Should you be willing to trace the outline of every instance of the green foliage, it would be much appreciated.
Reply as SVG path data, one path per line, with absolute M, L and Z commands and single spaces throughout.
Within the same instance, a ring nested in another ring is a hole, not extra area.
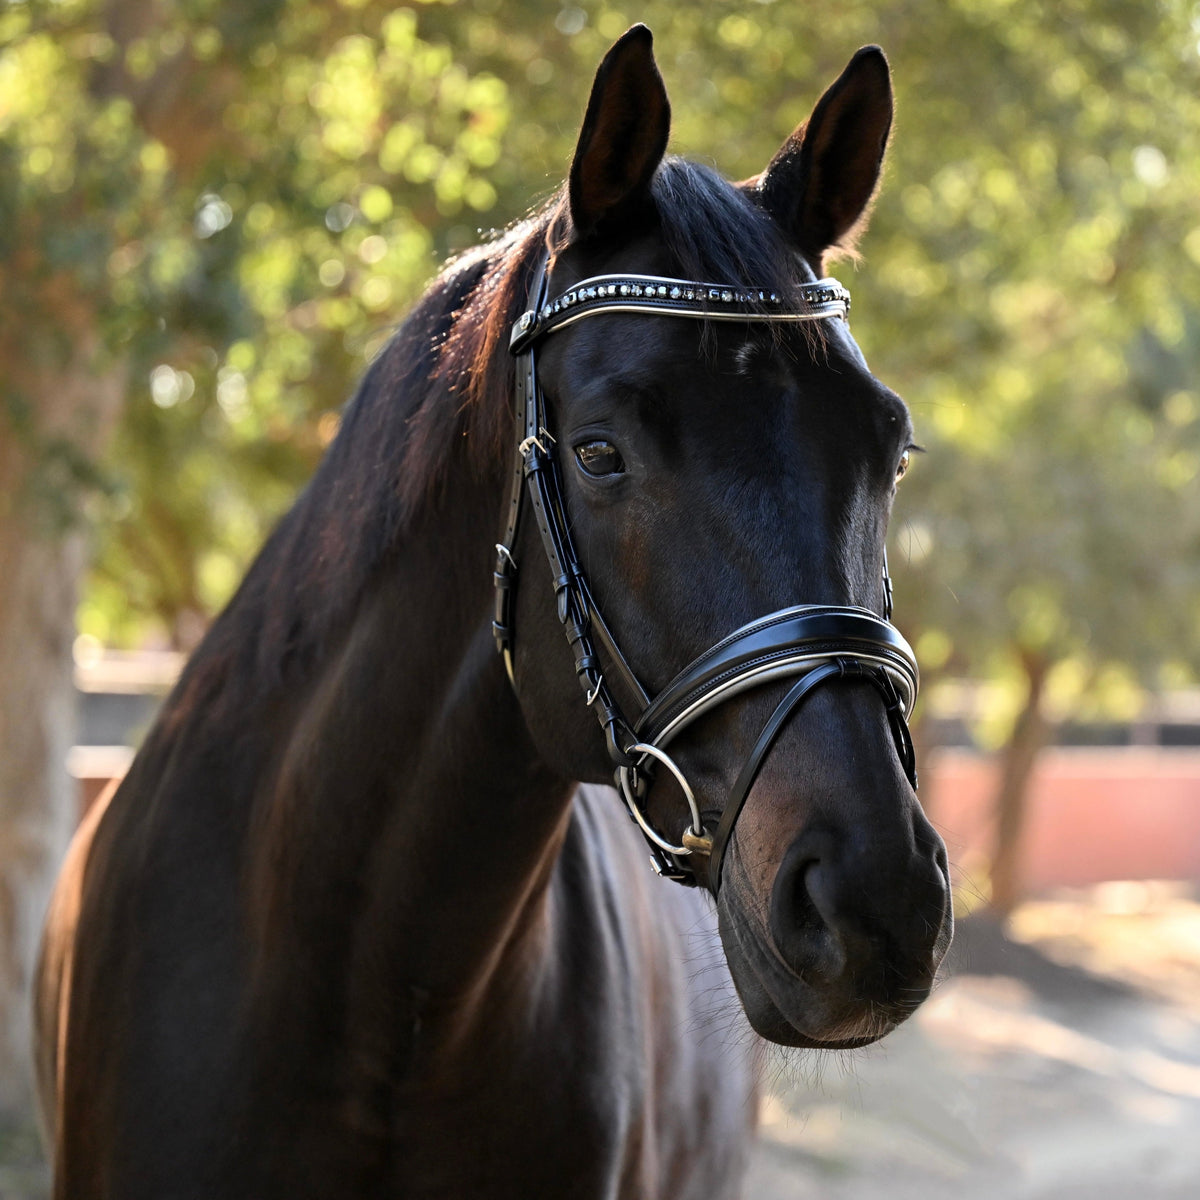
M 1200 351 L 1196 325 L 1200 279 L 1182 249 L 1195 228 L 1200 162 L 1200 98 L 1194 6 L 1082 3 L 1045 9 L 978 4 L 950 6 L 956 16 L 926 26 L 926 55 L 901 82 L 901 124 L 890 175 L 899 185 L 899 205 L 882 203 L 868 245 L 879 270 L 856 312 L 911 404 L 931 455 L 904 487 L 898 510 L 898 585 L 949 668 L 1003 678 L 1017 671 L 1024 653 L 1066 664 L 1051 681 L 1060 703 L 1074 705 L 1121 688 L 1097 686 L 1118 666 L 1127 678 L 1154 685 L 1172 663 L 1176 683 L 1199 661 L 1200 513 L 1195 485 L 1200 437 L 1192 403 Z
M 895 70 L 899 117 L 883 193 L 863 250 L 869 267 L 836 266 L 855 293 L 855 326 L 876 368 L 909 400 L 928 451 L 900 490 L 893 555 L 903 615 L 930 671 L 965 671 L 1007 679 L 1029 652 L 1059 663 L 1062 694 L 1118 694 L 1097 680 L 1185 678 L 1200 658 L 1200 387 L 1200 229 L 1195 202 L 1200 176 L 1199 8 L 1182 0 L 1066 0 L 1050 6 L 1004 0 L 815 4 L 644 1 L 635 8 L 586 3 L 423 2 L 396 9 L 375 0 L 252 3 L 75 2 L 11 6 L 0 18 L 0 272 L 7 306 L 34 331 L 55 327 L 43 277 L 61 271 L 93 313 L 108 352 L 130 363 L 129 397 L 99 514 L 100 556 L 81 620 L 98 636 L 136 639 L 150 616 L 179 638 L 182 617 L 209 614 L 223 601 L 264 532 L 315 463 L 355 378 L 444 257 L 520 216 L 565 174 L 593 69 L 607 45 L 635 18 L 650 23 L 675 112 L 672 147 L 742 178 L 758 172 L 860 43 L 882 43 Z

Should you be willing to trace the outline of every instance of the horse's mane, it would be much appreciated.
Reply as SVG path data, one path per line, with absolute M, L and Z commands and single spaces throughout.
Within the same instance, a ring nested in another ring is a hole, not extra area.
M 366 373 L 344 412 L 340 430 L 309 485 L 271 535 L 233 600 L 189 665 L 187 676 L 210 696 L 233 666 L 240 690 L 295 679 L 349 620 L 360 597 L 403 544 L 408 530 L 438 498 L 454 455 L 466 453 L 471 471 L 482 476 L 506 461 L 511 438 L 513 365 L 507 350 L 508 333 L 526 305 L 528 289 L 541 254 L 560 251 L 570 238 L 569 206 L 564 188 L 530 218 L 447 264 Z M 794 253 L 752 197 L 705 166 L 670 157 L 661 164 L 652 185 L 661 238 L 685 278 L 767 288 L 790 296 L 800 279 Z

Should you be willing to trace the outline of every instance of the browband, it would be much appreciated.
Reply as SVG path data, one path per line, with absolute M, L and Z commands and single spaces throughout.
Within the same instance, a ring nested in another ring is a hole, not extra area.
M 773 291 L 644 275 L 602 275 L 585 279 L 561 295 L 523 313 L 513 327 L 509 349 L 516 355 L 532 342 L 588 316 L 610 313 L 645 313 L 705 320 L 764 321 L 798 322 L 834 317 L 848 319 L 851 295 L 837 280 L 827 279 L 800 285 L 798 290 L 799 308 L 784 308 L 780 295 Z

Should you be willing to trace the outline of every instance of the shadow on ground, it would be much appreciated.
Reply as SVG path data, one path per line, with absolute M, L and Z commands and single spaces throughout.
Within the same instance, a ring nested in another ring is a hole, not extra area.
M 1097 891 L 1027 906 L 1014 915 L 1011 938 L 993 918 L 975 917 L 962 922 L 943 982 L 911 1022 L 874 1048 L 841 1058 L 815 1056 L 781 1065 L 763 1111 L 763 1139 L 745 1195 L 761 1200 L 814 1196 L 824 1200 L 962 1200 L 1180 1200 L 1200 1195 L 1200 907 L 1178 888 L 1137 885 L 1139 892 Z
M 18 1123 L 0 1120 L 0 1200 L 45 1200 L 50 1194 L 50 1176 L 43 1155 L 39 1134 L 31 1121 Z

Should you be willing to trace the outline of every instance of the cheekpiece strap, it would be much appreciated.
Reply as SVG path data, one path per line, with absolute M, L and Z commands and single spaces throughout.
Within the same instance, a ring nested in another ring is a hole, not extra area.
M 609 756 L 616 767 L 633 765 L 626 748 L 635 741 L 629 723 L 613 695 L 593 643 L 596 635 L 611 655 L 612 669 L 643 707 L 649 700 L 615 643 L 593 602 L 580 566 L 566 516 L 554 437 L 547 427 L 548 418 L 538 380 L 533 343 L 528 341 L 516 354 L 515 406 L 518 437 L 502 540 L 496 546 L 494 636 L 514 688 L 513 643 L 513 586 L 517 577 L 516 539 L 525 497 L 534 516 L 551 572 L 558 618 L 573 654 L 577 677 L 587 706 L 593 710 L 603 731 Z M 543 257 L 531 286 L 535 304 L 542 304 L 547 288 L 547 263 Z
M 833 317 L 848 320 L 851 293 L 831 277 L 799 286 L 799 307 L 785 307 L 780 294 L 768 290 L 644 275 L 603 275 L 585 279 L 557 297 L 540 301 L 517 320 L 511 333 L 510 349 L 515 355 L 536 340 L 589 316 L 620 312 L 644 314 L 651 313 L 702 320 L 803 322 Z

